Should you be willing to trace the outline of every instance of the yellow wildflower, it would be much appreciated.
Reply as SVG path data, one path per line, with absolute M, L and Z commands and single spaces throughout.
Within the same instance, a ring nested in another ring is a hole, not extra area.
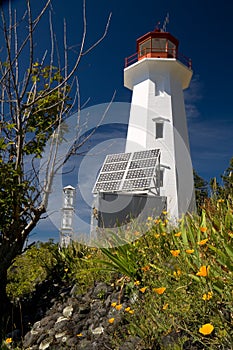
M 150 270 L 150 266 L 148 265 L 145 266 L 141 268 L 144 272 L 145 272 L 149 270 Z
M 130 315 L 131 314 L 134 314 L 134 310 L 129 310 Z
M 207 276 L 209 272 L 210 266 L 206 267 L 208 266 L 201 266 L 199 270 L 196 274 L 198 276 L 205 277 Z
M 8 338 L 5 340 L 6 344 L 10 344 L 12 342 L 12 338 Z
M 64 272 L 68 272 L 68 268 L 66 268 L 65 267 Z
M 178 232 L 174 234 L 176 237 L 180 237 L 182 233 L 180 232 Z
M 223 203 L 224 201 L 224 199 L 219 199 L 218 201 L 219 203 Z
M 130 307 L 126 307 L 128 308 L 125 308 L 125 312 L 129 312 L 130 311 Z
M 135 287 L 136 286 L 140 285 L 140 280 L 139 282 L 138 280 L 134 282 Z
M 212 324 L 208 323 L 206 324 L 204 324 L 199 330 L 200 333 L 204 335 L 208 335 L 211 334 L 214 329 L 214 326 Z
M 194 249 L 187 249 L 186 252 L 188 254 L 192 254 L 194 251 Z
M 169 304 L 167 303 L 165 303 L 162 308 L 164 310 L 166 310 L 168 308 Z
M 158 294 L 160 295 L 164 293 L 166 289 L 166 287 L 162 287 L 158 288 L 153 288 L 153 291 Z
M 111 324 L 114 323 L 115 318 L 111 318 L 107 321 Z
M 148 221 L 152 221 L 153 219 L 150 215 L 147 219 Z
M 205 293 L 202 297 L 202 299 L 206 301 L 206 300 L 210 300 L 212 298 L 213 294 L 212 292 L 207 292 L 209 293 Z
M 84 334 L 81 333 L 77 334 L 77 337 L 82 337 L 83 335 Z
M 122 304 L 119 304 L 115 306 L 115 309 L 119 311 L 120 310 L 122 309 Z
M 167 211 L 163 211 L 162 213 L 163 215 L 167 215 L 169 213 Z
M 180 250 L 170 250 L 171 254 L 175 257 L 176 257 L 180 254 Z
M 202 240 L 196 243 L 199 245 L 203 245 L 207 243 L 208 239 L 209 238 Z
M 117 304 L 117 302 L 112 302 L 111 305 L 113 307 L 115 307 Z
M 148 287 L 143 287 L 139 289 L 140 292 L 145 293 L 145 292 L 147 288 Z
M 200 231 L 204 233 L 205 232 L 207 231 L 207 227 L 200 227 Z
M 174 271 L 173 274 L 175 277 L 179 277 L 181 274 L 182 273 L 180 269 L 177 269 L 177 271 Z
M 155 222 L 153 223 L 158 224 L 160 221 L 160 219 L 157 219 L 153 221 Z
M 155 234 L 155 238 L 158 239 L 160 236 L 160 234 Z

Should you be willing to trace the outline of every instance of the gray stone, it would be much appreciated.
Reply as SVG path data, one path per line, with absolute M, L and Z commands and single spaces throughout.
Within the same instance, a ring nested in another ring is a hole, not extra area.
M 97 335 L 102 334 L 104 332 L 104 328 L 101 326 L 99 327 L 97 327 L 93 329 L 90 329 L 92 334 Z
M 68 306 L 63 309 L 63 316 L 66 317 L 70 317 L 72 315 L 73 311 L 73 306 L 71 305 Z
M 39 350 L 44 350 L 48 348 L 49 348 L 49 347 L 53 340 L 53 338 L 48 338 L 46 339 L 45 339 L 41 342 L 39 346 Z

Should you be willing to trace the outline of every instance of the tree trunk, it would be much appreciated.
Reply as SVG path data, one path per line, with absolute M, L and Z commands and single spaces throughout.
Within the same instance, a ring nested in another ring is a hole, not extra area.
M 10 317 L 11 304 L 6 292 L 7 280 L 7 271 L 0 270 L 0 282 L 1 280 L 0 287 L 0 345 L 10 327 L 9 323 Z

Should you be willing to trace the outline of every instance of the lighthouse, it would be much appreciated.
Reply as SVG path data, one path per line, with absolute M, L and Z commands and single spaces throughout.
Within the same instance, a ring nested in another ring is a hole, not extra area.
M 73 186 L 69 185 L 63 188 L 63 200 L 62 215 L 61 219 L 60 236 L 60 247 L 68 247 L 71 242 L 72 242 L 73 238 L 73 223 L 74 207 L 74 203 L 75 189 Z
M 112 227 L 123 223 L 130 218 L 139 218 L 144 219 L 150 215 L 159 216 L 163 210 L 168 211 L 171 218 L 177 219 L 186 212 L 194 210 L 193 177 L 186 117 L 184 101 L 183 90 L 188 88 L 192 77 L 192 71 L 191 60 L 179 53 L 179 41 L 172 34 L 157 28 L 136 39 L 136 53 L 125 59 L 124 78 L 124 86 L 132 91 L 132 97 L 125 150 L 124 153 L 107 155 L 93 188 L 95 212 L 99 214 L 92 217 L 97 227 Z
M 124 86 L 132 91 L 132 98 L 125 152 L 129 152 L 146 149 L 160 149 L 161 154 L 160 163 L 160 195 L 167 197 L 167 210 L 172 217 L 178 217 L 188 210 L 194 210 L 194 204 L 192 174 L 192 167 L 190 161 L 190 151 L 186 117 L 183 90 L 188 88 L 192 77 L 192 71 L 191 60 L 184 56 L 179 51 L 179 42 L 173 35 L 157 28 L 153 31 L 149 32 L 137 39 L 136 46 L 136 54 L 125 59 L 124 80 Z

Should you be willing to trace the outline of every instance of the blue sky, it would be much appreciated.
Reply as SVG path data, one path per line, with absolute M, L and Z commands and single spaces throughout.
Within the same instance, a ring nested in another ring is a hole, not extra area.
M 192 59 L 194 73 L 190 87 L 185 93 L 185 97 L 193 165 L 199 175 L 208 180 L 212 177 L 219 177 L 227 167 L 233 154 L 233 129 L 232 94 L 233 68 L 232 64 L 233 48 L 232 32 L 233 14 L 233 2 L 226 0 L 219 1 L 201 0 L 190 1 L 172 0 L 148 0 L 144 2 L 133 0 L 86 0 L 87 26 L 87 46 L 90 45 L 102 35 L 108 16 L 112 13 L 111 23 L 106 37 L 91 53 L 84 57 L 79 67 L 78 73 L 82 103 L 89 99 L 88 106 L 109 102 L 115 90 L 116 93 L 115 101 L 124 102 L 130 102 L 132 93 L 123 86 L 123 80 L 124 58 L 136 52 L 136 39 L 149 31 L 153 30 L 160 20 L 162 24 L 168 12 L 170 17 L 170 22 L 167 27 L 168 31 L 180 40 L 179 48 L 182 53 Z M 53 5 L 53 15 L 54 29 L 57 34 L 58 42 L 61 47 L 63 38 L 62 31 L 64 17 L 67 22 L 68 45 L 73 48 L 73 55 L 78 50 L 82 36 L 82 0 L 56 1 Z M 49 47 L 49 37 L 45 18 L 37 39 L 38 58 L 42 51 Z M 41 232 L 43 237 L 49 229 L 52 237 L 57 238 L 59 233 L 44 220 L 40 227 L 35 232 Z M 16 0 L 12 2 L 22 12 L 24 0 Z M 34 12 L 41 6 L 41 2 L 35 2 Z M 39 239 L 37 234 L 33 239 Z

